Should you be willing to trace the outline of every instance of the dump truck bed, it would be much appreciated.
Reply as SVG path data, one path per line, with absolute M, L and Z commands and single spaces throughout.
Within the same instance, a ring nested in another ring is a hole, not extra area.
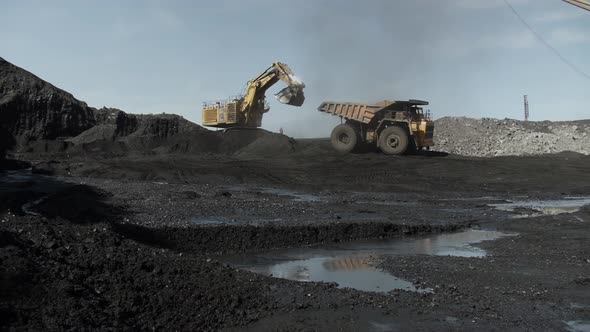
M 355 103 L 329 102 L 323 102 L 318 108 L 318 110 L 324 112 L 328 113 L 348 119 L 354 120 L 365 123 L 369 123 L 373 118 L 376 112 L 382 108 L 381 106 Z
M 379 111 L 394 109 L 400 107 L 411 105 L 428 105 L 428 101 L 409 99 L 411 100 L 405 101 L 384 100 L 373 104 L 367 104 L 343 102 L 336 102 L 328 101 L 324 102 L 318 107 L 318 111 L 324 112 L 343 117 L 343 118 L 357 121 L 368 124 L 375 116 Z

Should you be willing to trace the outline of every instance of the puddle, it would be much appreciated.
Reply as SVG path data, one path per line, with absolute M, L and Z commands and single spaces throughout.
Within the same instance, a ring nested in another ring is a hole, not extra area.
M 468 197 L 448 198 L 443 198 L 437 199 L 440 201 L 483 201 L 498 200 L 498 198 L 497 197 L 489 196 L 482 196 L 480 197 Z
M 0 172 L 0 191 L 6 193 L 26 193 L 25 197 L 32 199 L 36 196 L 42 196 L 41 198 L 24 203 L 20 208 L 23 213 L 30 215 L 39 216 L 40 214 L 34 211 L 34 207 L 46 199 L 50 194 L 72 186 L 72 183 L 62 181 L 58 178 L 40 174 L 34 174 L 30 168 L 23 170 L 15 170 Z
M 313 202 L 320 201 L 321 197 L 316 195 L 297 192 L 285 189 L 278 188 L 258 187 L 251 188 L 239 186 L 231 186 L 226 188 L 229 190 L 235 191 L 256 192 L 279 196 L 293 197 L 292 201 L 303 202 Z
M 49 193 L 50 192 L 54 192 L 65 188 L 71 185 L 71 183 L 63 182 L 54 177 L 38 174 L 33 174 L 29 168 L 25 170 L 21 170 L 0 172 L 0 183 L 2 186 L 0 189 L 14 191 L 32 191 Z
M 368 205 L 366 204 L 380 205 L 389 206 L 408 205 L 414 205 L 418 204 L 416 202 L 402 201 L 356 201 L 353 203 L 357 204 Z
M 212 217 L 194 217 L 189 220 L 189 222 L 195 225 L 223 225 L 240 223 L 251 224 L 268 223 L 284 221 L 281 218 L 267 219 L 239 220 L 234 218 Z
M 471 245 L 484 241 L 497 239 L 501 237 L 514 235 L 495 231 L 473 230 L 468 230 L 459 233 L 443 234 L 417 238 L 362 241 L 357 241 L 339 244 L 318 248 L 301 248 L 282 250 L 246 255 L 246 254 L 227 257 L 222 260 L 236 267 L 262 274 L 285 279 L 300 281 L 331 282 L 337 283 L 339 288 L 349 287 L 365 291 L 380 292 L 388 292 L 396 289 L 420 292 L 429 292 L 433 290 L 418 288 L 410 282 L 391 275 L 373 266 L 372 262 L 374 258 L 383 255 L 411 255 L 422 254 L 429 255 L 469 257 L 483 257 L 487 253 L 482 249 Z
M 584 205 L 590 205 L 590 197 L 571 197 L 561 200 L 549 200 L 543 201 L 539 200 L 533 201 L 521 201 L 498 204 L 490 204 L 488 205 L 502 211 L 512 212 L 519 214 L 514 218 L 523 218 L 544 215 L 554 215 L 566 213 L 573 213 L 579 211 Z
M 21 207 L 21 209 L 25 214 L 37 216 L 41 216 L 42 215 L 34 211 L 33 210 L 34 207 L 44 201 L 48 196 L 43 196 L 41 198 L 31 202 L 23 204 Z
M 568 324 L 566 329 L 571 332 L 590 332 L 590 321 L 568 321 L 564 323 Z
M 8 183 L 17 183 L 24 182 L 32 180 L 33 175 L 32 174 L 30 169 L 26 169 L 28 170 L 18 170 L 14 171 L 12 170 L 1 172 L 0 173 L 0 178 L 1 182 Z
M 385 332 L 398 331 L 399 329 L 397 325 L 397 324 L 389 322 L 368 321 L 368 331 L 373 332 Z
M 235 223 L 236 221 L 235 219 L 221 218 L 190 218 L 190 223 L 197 225 L 219 225 Z
M 285 189 L 271 188 L 262 188 L 258 190 L 263 193 L 276 195 L 279 196 L 286 196 L 293 197 L 293 201 L 308 202 L 319 201 L 320 197 L 316 195 L 299 193 L 291 191 Z

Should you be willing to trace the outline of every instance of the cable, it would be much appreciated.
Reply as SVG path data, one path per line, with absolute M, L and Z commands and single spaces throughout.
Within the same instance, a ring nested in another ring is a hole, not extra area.
M 586 73 L 563 56 L 561 54 L 558 50 L 553 47 L 538 33 L 532 28 L 507 0 L 504 0 L 504 2 L 508 7 L 521 22 L 529 31 L 533 33 L 538 40 L 551 51 L 563 62 L 576 72 L 584 77 L 590 81 L 590 75 Z

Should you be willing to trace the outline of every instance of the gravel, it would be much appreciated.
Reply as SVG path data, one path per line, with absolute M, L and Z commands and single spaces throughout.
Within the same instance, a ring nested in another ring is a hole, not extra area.
M 486 157 L 515 155 L 515 156 L 557 153 L 565 151 L 572 151 L 586 155 L 590 155 L 590 120 L 585 120 L 566 122 L 527 122 L 510 119 L 503 120 L 490 118 L 477 119 L 461 117 L 445 117 L 435 121 L 435 150 L 445 152 L 467 156 Z

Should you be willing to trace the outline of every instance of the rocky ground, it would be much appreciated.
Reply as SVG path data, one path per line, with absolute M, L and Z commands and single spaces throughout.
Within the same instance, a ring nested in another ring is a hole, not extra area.
M 510 119 L 503 120 L 490 118 L 475 119 L 460 117 L 446 117 L 435 121 L 435 150 L 467 156 L 477 156 L 482 157 L 516 155 L 534 155 L 556 153 L 566 151 L 571 151 L 587 155 L 590 154 L 590 120 L 555 122 L 546 121 L 538 122 L 527 122 Z
M 379 153 L 337 154 L 325 139 L 298 140 L 261 130 L 225 133 L 208 131 L 175 115 L 132 115 L 113 108 L 96 109 L 0 58 L 0 293 L 0 330 L 200 330 L 307 331 L 504 330 L 587 330 L 590 323 L 590 252 L 588 248 L 590 213 L 587 207 L 555 215 L 540 215 L 528 207 L 501 212 L 491 205 L 509 201 L 550 200 L 590 196 L 588 121 L 571 123 L 525 123 L 509 120 L 444 118 L 436 121 L 436 137 L 438 150 L 394 158 Z M 398 290 L 386 293 L 365 292 L 328 283 L 296 282 L 241 270 L 226 263 L 225 255 L 258 253 L 271 249 L 322 246 L 364 239 L 407 238 L 425 234 L 459 231 L 468 228 L 495 229 L 519 235 L 480 244 L 489 256 L 469 258 L 406 254 L 375 255 L 370 264 L 434 292 L 422 293 Z
M 575 155 L 481 159 L 421 156 L 393 158 L 376 154 L 346 158 L 325 152 L 314 156 L 308 155 L 305 164 L 285 157 L 236 162 L 233 158 L 180 158 L 166 161 L 152 157 L 96 161 L 54 163 L 52 172 L 70 177 L 9 173 L 3 178 L 2 257 L 5 284 L 2 297 L 3 327 L 59 330 L 80 328 L 214 330 L 223 328 L 261 330 L 379 330 L 485 329 L 548 330 L 566 329 L 568 322 L 590 320 L 588 280 L 588 212 L 518 220 L 487 205 L 511 199 L 552 199 L 589 194 L 588 156 Z M 347 241 L 356 239 L 407 236 L 419 233 L 454 231 L 466 227 L 480 227 L 519 232 L 519 237 L 482 244 L 491 256 L 479 259 L 412 255 L 381 257 L 382 267 L 398 276 L 435 289 L 432 295 L 400 291 L 383 294 L 336 288 L 331 284 L 293 282 L 234 269 L 218 258 L 222 254 Z M 551 178 L 544 169 L 561 169 L 561 173 Z M 374 165 L 367 176 L 356 171 Z M 38 173 L 45 166 L 41 163 L 32 169 Z M 429 167 L 417 173 L 421 164 Z

